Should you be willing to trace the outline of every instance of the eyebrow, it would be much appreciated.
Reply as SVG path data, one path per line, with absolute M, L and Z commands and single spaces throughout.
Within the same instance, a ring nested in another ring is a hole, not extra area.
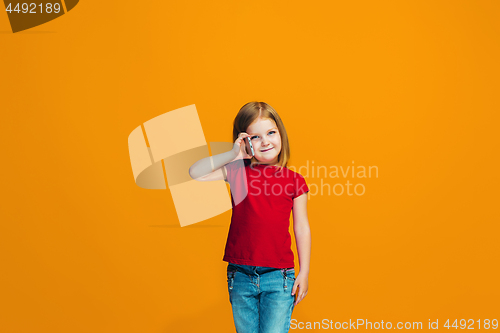
M 266 133 L 270 131 L 275 129 L 275 130 L 279 129 L 275 127 L 272 128 L 267 130 Z M 247 134 L 254 135 L 253 133 L 249 133 Z

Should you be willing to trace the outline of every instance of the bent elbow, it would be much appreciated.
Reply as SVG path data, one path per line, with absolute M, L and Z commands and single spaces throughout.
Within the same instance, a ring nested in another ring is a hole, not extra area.
M 189 170 L 189 176 L 193 179 L 195 179 L 195 176 L 194 178 L 192 167 L 190 167 Z
M 189 173 L 190 177 L 194 180 L 201 181 L 203 180 L 203 177 L 197 172 L 192 170 L 192 168 L 189 169 Z

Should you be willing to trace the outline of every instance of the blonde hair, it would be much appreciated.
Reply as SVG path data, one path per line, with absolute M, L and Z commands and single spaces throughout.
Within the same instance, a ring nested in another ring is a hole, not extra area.
M 278 166 L 280 169 L 287 166 L 287 164 L 290 158 L 290 148 L 287 134 L 283 123 L 277 112 L 268 104 L 263 102 L 249 102 L 240 109 L 233 122 L 233 143 L 238 137 L 239 133 L 246 132 L 247 129 L 257 118 L 273 120 L 278 128 L 281 139 L 281 150 L 278 156 Z M 258 163 L 257 158 L 253 157 L 251 158 L 252 165 Z

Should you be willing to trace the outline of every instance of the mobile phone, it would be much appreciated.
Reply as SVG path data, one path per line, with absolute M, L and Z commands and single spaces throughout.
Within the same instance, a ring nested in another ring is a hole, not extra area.
M 250 137 L 247 137 L 245 141 L 246 150 L 249 155 L 254 156 L 255 156 L 253 146 L 251 142 L 251 141 Z

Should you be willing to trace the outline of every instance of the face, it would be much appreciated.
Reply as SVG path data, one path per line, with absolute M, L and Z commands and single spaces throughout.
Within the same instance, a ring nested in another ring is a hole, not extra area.
M 278 129 L 274 121 L 270 119 L 263 119 L 259 118 L 251 124 L 245 132 L 249 134 L 255 153 L 255 158 L 260 162 L 265 164 L 274 165 L 278 162 L 278 157 L 281 150 L 281 137 Z

